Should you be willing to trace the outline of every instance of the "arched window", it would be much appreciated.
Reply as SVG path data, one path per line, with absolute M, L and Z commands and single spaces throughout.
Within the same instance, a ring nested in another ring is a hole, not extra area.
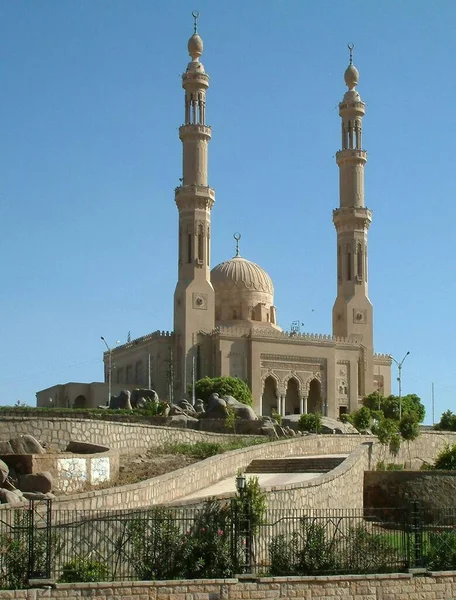
M 202 224 L 201 223 L 198 227 L 198 257 L 199 261 L 203 262 L 204 246 L 204 229 Z

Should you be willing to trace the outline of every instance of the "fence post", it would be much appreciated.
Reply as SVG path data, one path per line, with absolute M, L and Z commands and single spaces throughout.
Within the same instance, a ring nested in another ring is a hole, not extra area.
M 52 501 L 49 499 L 32 500 L 29 500 L 28 517 L 28 542 L 27 546 L 28 556 L 28 565 L 27 576 L 29 581 L 44 580 L 49 580 L 51 576 L 51 529 Z

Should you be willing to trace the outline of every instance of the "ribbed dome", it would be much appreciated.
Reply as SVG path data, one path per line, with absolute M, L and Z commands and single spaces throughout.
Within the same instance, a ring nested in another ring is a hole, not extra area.
M 258 265 L 239 256 L 233 258 L 218 265 L 211 270 L 211 280 L 216 292 L 219 289 L 233 289 L 257 291 L 269 294 L 273 297 L 274 291 L 273 283 L 269 275 Z

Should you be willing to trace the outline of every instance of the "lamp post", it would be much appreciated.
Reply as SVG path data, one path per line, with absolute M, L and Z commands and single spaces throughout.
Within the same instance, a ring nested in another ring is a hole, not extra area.
M 112 378 L 112 349 L 107 343 L 104 337 L 102 336 L 101 335 L 101 339 L 104 343 L 108 351 L 108 406 L 109 406 L 111 398 Z
M 401 383 L 402 379 L 401 378 L 402 368 L 403 364 L 407 357 L 410 353 L 408 350 L 405 355 L 401 361 L 399 363 L 391 354 L 390 357 L 396 364 L 398 368 L 398 376 L 397 378 L 399 390 L 399 420 L 401 420 L 402 416 L 402 410 L 401 393 L 402 395 Z

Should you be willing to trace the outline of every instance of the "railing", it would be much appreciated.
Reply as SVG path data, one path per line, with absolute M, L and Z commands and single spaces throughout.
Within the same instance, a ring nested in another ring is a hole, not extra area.
M 261 516 L 246 502 L 210 502 L 189 507 L 156 507 L 133 511 L 53 511 L 50 501 L 32 502 L 29 507 L 7 510 L 0 524 L 0 587 L 4 589 L 18 589 L 40 580 L 52 580 L 65 582 L 189 579 L 225 577 L 248 573 L 267 576 L 386 573 L 406 571 L 412 568 L 435 571 L 456 569 L 456 509 L 438 510 L 423 509 L 417 501 L 410 501 L 403 507 L 387 509 L 339 510 L 268 510 Z

